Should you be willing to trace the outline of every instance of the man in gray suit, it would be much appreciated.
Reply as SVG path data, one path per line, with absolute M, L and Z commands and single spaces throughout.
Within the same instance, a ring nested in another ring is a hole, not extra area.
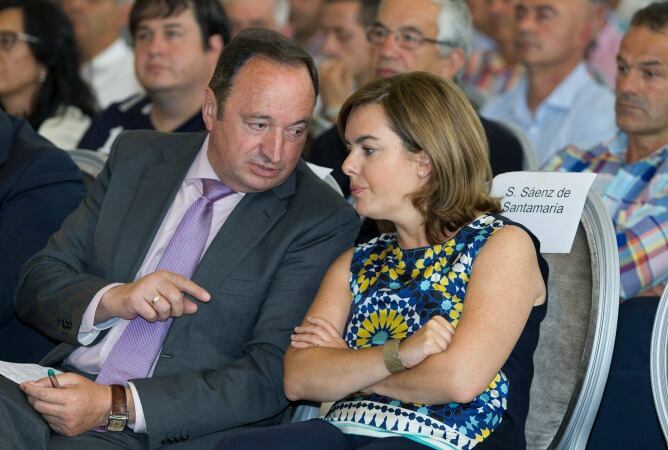
M 360 223 L 345 201 L 315 176 L 300 159 L 317 92 L 317 76 L 311 57 L 294 43 L 270 30 L 250 29 L 243 32 L 224 49 L 203 101 L 203 115 L 209 133 L 172 135 L 143 131 L 125 133 L 116 140 L 109 160 L 92 192 L 42 251 L 24 266 L 16 306 L 19 317 L 63 343 L 41 362 L 58 366 L 67 372 L 57 377 L 61 389 L 54 388 L 48 378 L 16 385 L 0 378 L 0 448 L 153 448 L 171 445 L 186 448 L 205 448 L 225 433 L 244 426 L 274 424 L 284 419 L 287 403 L 282 390 L 282 359 L 292 328 L 301 320 L 329 263 L 352 243 Z M 192 258 L 192 249 L 200 243 L 203 249 L 191 272 L 171 269 Z M 210 223 L 205 234 L 190 221 L 200 212 Z M 211 200 L 212 189 L 226 192 Z M 145 351 L 158 343 L 154 354 Z M 102 427 L 107 433 L 90 431 Z

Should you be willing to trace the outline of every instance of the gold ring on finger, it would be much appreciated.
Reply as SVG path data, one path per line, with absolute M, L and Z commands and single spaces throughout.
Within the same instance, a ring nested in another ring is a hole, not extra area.
M 154 306 L 156 302 L 158 302 L 161 298 L 161 294 L 160 296 L 159 294 L 155 296 L 151 301 L 151 305 Z

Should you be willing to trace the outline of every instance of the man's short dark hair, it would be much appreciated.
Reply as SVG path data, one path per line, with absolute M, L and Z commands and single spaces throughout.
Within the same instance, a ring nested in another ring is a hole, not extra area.
M 378 9 L 380 4 L 380 0 L 360 0 L 360 9 L 359 13 L 358 18 L 359 23 L 365 28 L 372 25 L 376 19 Z
M 663 1 L 653 3 L 637 11 L 633 16 L 631 22 L 631 27 L 639 26 L 646 27 L 655 32 L 663 31 L 668 25 L 668 2 Z
M 148 19 L 161 18 L 165 18 L 179 14 L 192 7 L 193 13 L 200 30 L 204 49 L 209 50 L 209 37 L 216 35 L 221 35 L 224 45 L 230 41 L 230 27 L 228 19 L 223 9 L 218 0 L 136 0 L 133 5 L 130 14 L 129 25 L 132 36 L 134 37 L 141 21 Z
M 316 98 L 319 88 L 317 70 L 313 59 L 310 54 L 293 41 L 280 33 L 266 28 L 248 28 L 241 31 L 229 44 L 224 47 L 209 85 L 216 97 L 218 109 L 218 117 L 221 118 L 224 104 L 231 89 L 235 78 L 240 69 L 250 60 L 255 57 L 262 57 L 274 62 L 291 67 L 303 66 L 309 72 Z
M 365 28 L 372 25 L 375 21 L 379 5 L 381 0 L 327 0 L 326 3 L 331 4 L 341 2 L 349 2 L 358 3 L 360 6 L 359 13 L 357 19 L 358 23 L 362 25 Z

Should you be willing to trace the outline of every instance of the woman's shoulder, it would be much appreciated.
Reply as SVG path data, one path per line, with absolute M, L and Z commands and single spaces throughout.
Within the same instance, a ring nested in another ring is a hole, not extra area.
M 536 236 L 525 226 L 499 214 L 487 214 L 482 222 L 487 223 L 486 227 L 491 230 L 485 238 L 495 237 L 485 247 L 485 253 L 494 260 L 498 260 L 498 255 L 513 255 L 520 260 L 527 262 L 533 261 L 537 261 L 540 273 L 546 284 L 549 271 L 548 265 L 540 251 L 540 243 Z M 478 250 L 482 250 L 481 246 L 486 243 L 487 239 L 484 239 Z M 478 229 L 485 229 L 485 225 L 479 224 Z
M 501 230 L 505 229 L 504 235 L 512 235 L 517 237 L 526 236 L 537 242 L 533 233 L 523 225 L 512 220 L 498 213 L 483 213 L 467 225 L 468 228 L 479 234 L 491 235 L 495 234 Z

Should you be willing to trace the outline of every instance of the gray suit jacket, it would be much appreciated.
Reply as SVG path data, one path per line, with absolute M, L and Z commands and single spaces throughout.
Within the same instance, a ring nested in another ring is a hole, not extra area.
M 204 255 L 192 279 L 212 294 L 211 302 L 199 305 L 198 313 L 176 319 L 171 326 L 152 378 L 135 381 L 147 423 L 149 448 L 174 443 L 263 421 L 276 423 L 288 404 L 283 393 L 283 356 L 293 327 L 301 321 L 328 266 L 355 238 L 360 222 L 350 206 L 301 162 L 285 183 L 268 192 L 246 194 L 231 214 Z M 85 310 L 95 293 L 109 283 L 132 281 L 206 134 L 166 134 L 134 130 L 118 137 L 108 162 L 89 195 L 50 240 L 48 246 L 23 267 L 16 308 L 22 319 L 63 343 L 41 361 L 47 365 L 59 364 L 78 344 L 77 333 Z

